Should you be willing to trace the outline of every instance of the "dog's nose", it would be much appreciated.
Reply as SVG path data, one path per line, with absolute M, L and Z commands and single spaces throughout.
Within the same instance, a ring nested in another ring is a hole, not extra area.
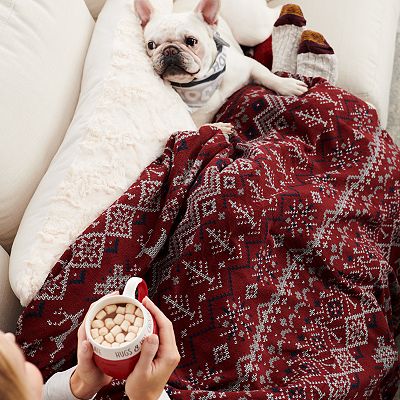
M 166 56 L 173 56 L 179 53 L 179 49 L 177 47 L 173 46 L 167 46 L 163 51 L 163 55 Z

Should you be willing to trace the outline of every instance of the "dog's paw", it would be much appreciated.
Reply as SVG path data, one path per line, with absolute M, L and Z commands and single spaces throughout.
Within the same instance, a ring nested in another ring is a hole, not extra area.
M 203 126 L 208 126 L 214 129 L 217 129 L 221 131 L 227 140 L 229 140 L 229 138 L 234 132 L 234 126 L 230 123 L 226 123 L 220 122 L 218 123 L 213 123 L 203 124 Z
M 308 86 L 303 82 L 302 81 L 291 78 L 281 78 L 281 79 L 276 87 L 276 92 L 281 95 L 290 96 L 299 96 L 307 92 L 308 90 Z

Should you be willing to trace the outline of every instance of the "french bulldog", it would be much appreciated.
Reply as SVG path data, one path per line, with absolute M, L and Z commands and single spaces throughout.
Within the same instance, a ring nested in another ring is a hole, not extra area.
M 229 96 L 247 84 L 253 82 L 264 86 L 281 95 L 301 95 L 308 90 L 307 85 L 297 79 L 280 77 L 274 74 L 267 68 L 255 60 L 244 55 L 239 45 L 235 40 L 227 24 L 219 15 L 221 0 L 201 0 L 194 9 L 184 12 L 162 12 L 154 8 L 149 0 L 135 0 L 134 7 L 144 30 L 145 45 L 155 71 L 163 80 L 169 82 L 186 103 L 197 126 L 211 122 L 216 113 L 225 102 Z

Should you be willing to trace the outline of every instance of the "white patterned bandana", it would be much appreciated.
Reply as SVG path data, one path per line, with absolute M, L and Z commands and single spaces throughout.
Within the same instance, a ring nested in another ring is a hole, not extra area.
M 230 45 L 222 39 L 217 32 L 214 37 L 214 40 L 217 46 L 218 53 L 214 62 L 207 74 L 200 78 L 197 78 L 190 82 L 186 83 L 181 83 L 171 82 L 172 87 L 176 90 L 183 100 L 189 107 L 190 112 L 192 113 L 204 106 L 219 87 L 222 81 L 223 75 L 226 70 L 226 57 L 227 59 L 226 49 Z

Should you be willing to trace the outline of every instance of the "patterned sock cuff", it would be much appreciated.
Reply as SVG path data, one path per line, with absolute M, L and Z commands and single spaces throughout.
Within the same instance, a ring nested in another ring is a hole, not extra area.
M 298 54 L 308 53 L 319 54 L 334 54 L 334 51 L 330 45 L 328 44 L 323 35 L 317 32 L 309 30 L 305 30 L 302 34 L 298 51 Z
M 274 26 L 277 27 L 284 25 L 294 25 L 299 27 L 303 27 L 307 24 L 301 9 L 298 5 L 294 4 L 288 4 L 283 7 L 281 11 L 280 16 L 276 22 L 275 22 Z
M 304 76 L 311 77 L 320 77 L 324 78 L 333 84 L 336 83 L 338 76 L 338 64 L 336 55 L 330 45 L 326 41 L 323 35 L 317 32 L 306 30 L 302 34 L 298 50 L 297 61 L 297 73 Z

